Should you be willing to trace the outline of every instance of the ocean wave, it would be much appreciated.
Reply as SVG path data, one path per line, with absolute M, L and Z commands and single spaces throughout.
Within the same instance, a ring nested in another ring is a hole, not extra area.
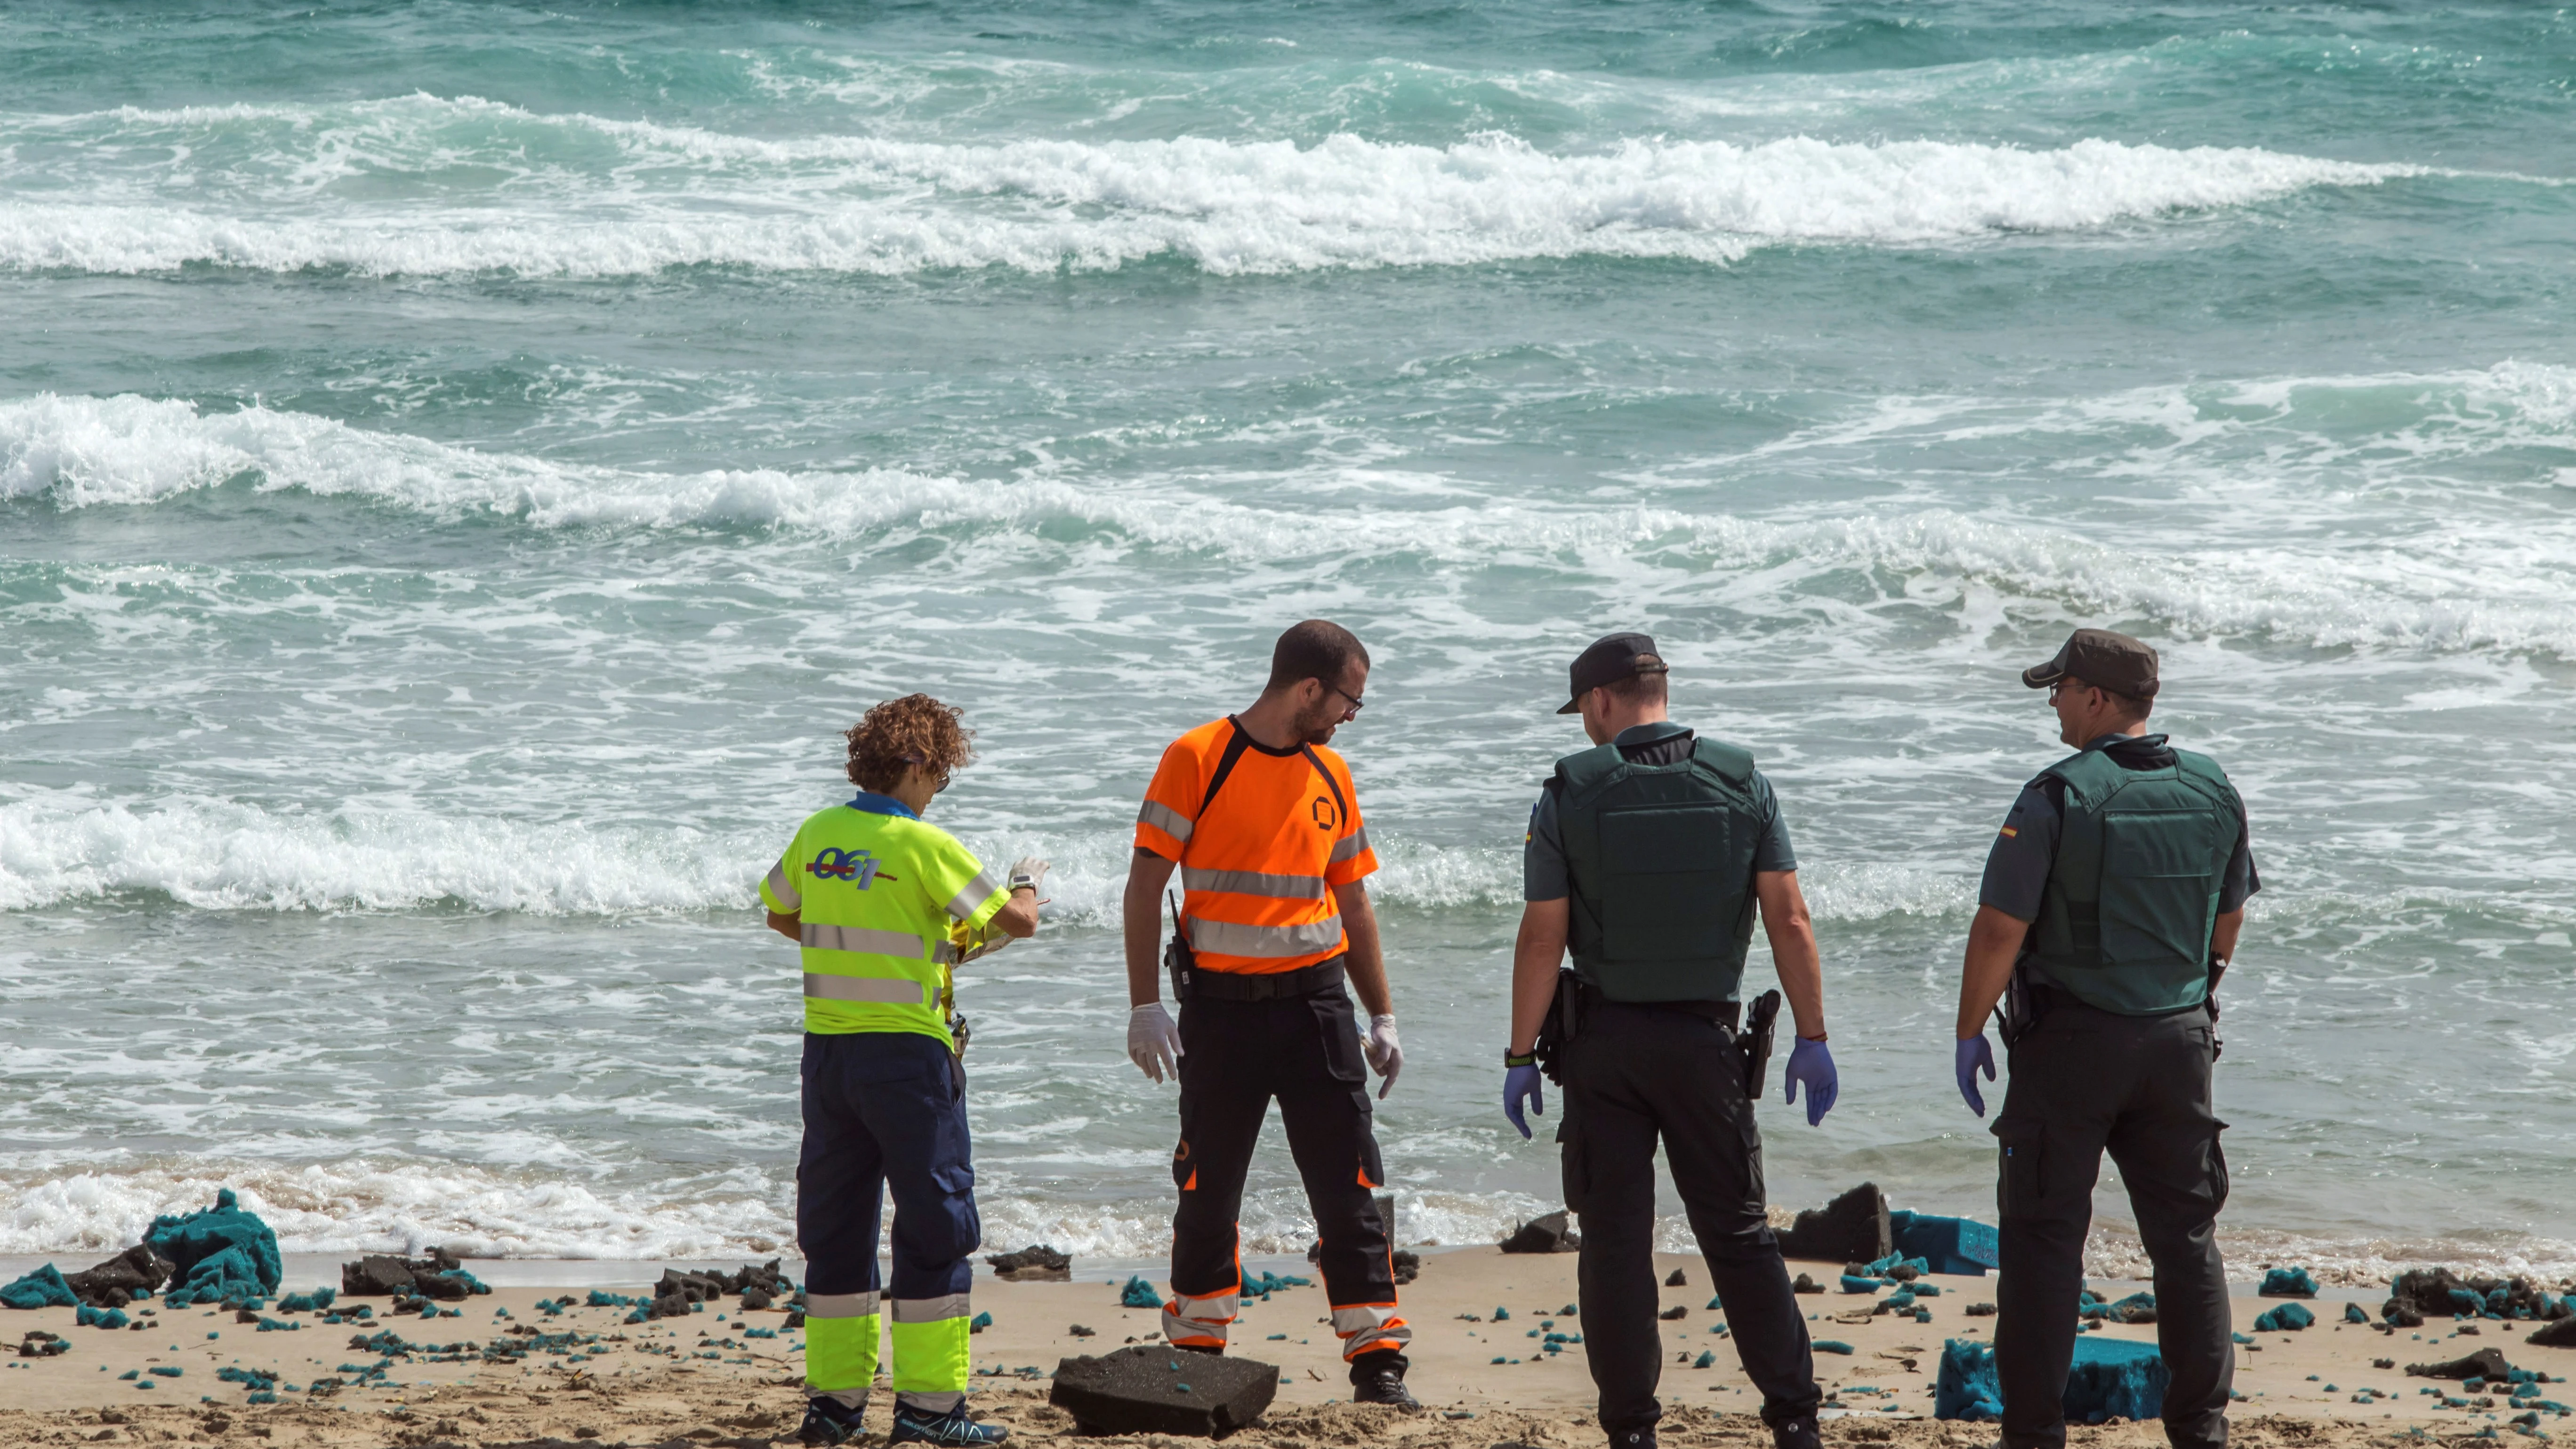
M 280 814 L 238 802 L 180 797 L 142 805 L 67 799 L 0 803 L 0 910 L 25 910 L 125 893 L 155 894 L 197 910 L 398 911 L 445 907 L 546 916 L 678 915 L 753 908 L 758 880 L 774 861 L 779 832 L 711 833 L 688 828 L 551 824 L 353 809 Z M 1091 832 L 1017 831 L 989 838 L 969 830 L 965 841 L 988 860 L 1035 854 L 1051 860 L 1049 919 L 1063 926 L 1116 929 L 1129 853 L 1129 806 L 1121 805 Z M 1405 909 L 1512 908 L 1521 898 L 1518 848 L 1435 845 L 1374 826 L 1383 867 L 1370 884 L 1379 903 Z M 1824 867 L 1807 873 L 1811 906 L 1822 919 L 1848 920 L 1957 911 L 1968 899 L 1963 879 L 1895 866 Z
M 0 499 L 42 498 L 61 508 L 139 505 L 244 478 L 256 488 L 368 499 L 441 517 L 506 516 L 549 527 L 769 528 L 843 539 L 943 532 L 973 537 L 993 557 L 1107 545 L 1269 565 L 1349 559 L 1421 558 L 1468 570 L 1517 565 L 1606 580 L 1766 571 L 1775 590 L 1838 573 L 1921 575 L 1976 583 L 2090 613 L 2155 620 L 2185 637 L 2256 637 L 2318 647 L 2375 646 L 2437 651 L 2547 651 L 2576 658 L 2576 591 L 2566 530 L 2524 517 L 2484 522 L 2451 509 L 2441 530 L 2309 539 L 2215 534 L 2199 545 L 2168 537 L 2093 540 L 2061 528 L 1929 508 L 1781 522 L 1645 506 L 1572 509 L 1519 501 L 1402 509 L 1362 490 L 1318 529 L 1316 490 L 1296 490 L 1295 506 L 1250 504 L 1206 493 L 1206 480 L 1153 479 L 1114 484 L 940 477 L 898 469 L 798 472 L 769 469 L 652 473 L 467 449 L 257 406 L 207 413 L 188 401 L 43 395 L 0 405 Z M 2484 375 L 2486 406 L 2516 408 L 2513 427 L 2564 438 L 2573 388 L 2567 370 L 2509 363 Z M 1087 536 L 1070 546 L 1057 525 L 1070 522 Z
M 268 159 L 269 179 L 209 195 L 194 169 L 183 195 L 169 177 L 101 172 L 86 186 L 17 184 L 0 209 L 0 269 L 117 274 L 166 272 L 197 264 L 276 273 L 320 269 L 376 276 L 622 277 L 692 266 L 873 275 L 1000 267 L 1032 272 L 1112 268 L 1168 256 L 1220 276 L 1589 256 L 1725 263 L 1767 244 L 1933 245 L 2006 235 L 2083 232 L 2175 214 L 2254 205 L 2320 187 L 2364 187 L 2428 173 L 2414 165 L 2338 161 L 2243 147 L 2173 148 L 2095 138 L 2051 150 L 1929 140 L 1852 143 L 1797 136 L 1757 143 L 1632 138 L 1583 154 L 1554 154 L 1503 134 L 1432 147 L 1335 134 L 1313 145 L 1200 137 L 1123 141 L 1028 140 L 975 144 L 828 136 L 781 139 L 422 97 L 350 124 L 316 116 L 272 122 L 298 150 Z M 447 190 L 351 210 L 330 189 L 358 170 L 373 184 L 470 164 L 510 177 L 512 187 L 461 206 Z M 132 117 L 168 128 L 257 119 L 240 108 Z M 609 159 L 531 162 L 533 148 Z M 547 149 L 530 133 L 572 133 Z

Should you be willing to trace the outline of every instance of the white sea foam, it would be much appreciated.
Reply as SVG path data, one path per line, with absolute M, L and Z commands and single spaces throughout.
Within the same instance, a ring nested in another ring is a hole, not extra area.
M 757 470 L 649 473 L 471 450 L 260 407 L 210 414 L 185 401 L 45 395 L 0 405 L 0 498 L 45 496 L 61 507 L 135 505 L 246 476 L 259 488 L 362 497 L 445 517 L 496 513 L 545 526 L 770 527 L 837 537 L 951 530 L 1048 549 L 1048 525 L 1076 521 L 1101 541 L 1276 565 L 1341 558 L 1420 557 L 1468 568 L 1515 563 L 1628 579 L 1767 569 L 1782 578 L 1854 570 L 1952 578 L 2118 617 L 2151 616 L 2186 636 L 2253 636 L 2330 647 L 2576 652 L 2575 539 L 2545 519 L 2489 525 L 2458 515 L 2431 537 L 2409 530 L 2337 539 L 2091 540 L 2066 530 L 1927 508 L 1781 522 L 1650 507 L 1568 509 L 1525 501 L 1431 508 L 1343 507 L 1324 530 L 1305 491 L 1293 507 L 1244 503 L 1167 479 L 1109 486 L 1047 480 L 981 481 L 879 468 L 848 472 Z M 2465 378 L 2312 379 L 2253 387 L 2244 396 L 2259 405 L 2266 389 L 2445 388 L 2504 410 L 2499 443 L 2565 436 L 2575 373 L 2534 364 L 2510 364 Z M 2002 426 L 2059 427 L 2047 418 Z
M 1636 137 L 1582 154 L 1551 154 L 1505 134 L 1431 147 L 1336 134 L 1314 145 L 1201 137 L 1121 141 L 1025 140 L 978 144 L 845 136 L 772 138 L 418 96 L 351 109 L 233 107 L 54 119 L 45 129 L 78 132 L 86 122 L 120 139 L 255 128 L 267 149 L 242 164 L 235 194 L 207 192 L 193 163 L 184 186 L 152 169 L 129 175 L 115 164 L 133 146 L 81 151 L 89 185 L 21 184 L 0 208 L 0 267 L 104 273 L 162 272 L 197 263 L 262 271 L 345 270 L 368 275 L 626 276 L 697 265 L 884 275 L 999 266 L 1031 271 L 1108 268 L 1168 255 L 1221 275 L 1600 255 L 1726 263 L 1765 243 L 1924 246 L 2006 234 L 2083 232 L 2172 214 L 2253 205 L 2315 188 L 2368 186 L 2427 173 L 2421 166 L 2336 161 L 2243 147 L 2172 148 L 2094 138 L 2047 150 L 1928 140 L 1851 143 L 1796 136 L 1754 144 Z M 537 214 L 510 192 L 350 206 L 329 188 L 358 169 L 373 183 L 472 163 L 545 201 Z
M 615 1190 L 554 1178 L 502 1174 L 469 1165 L 359 1161 L 294 1165 L 206 1160 L 35 1175 L 0 1184 L 0 1255 L 107 1256 L 137 1241 L 155 1214 L 195 1211 L 228 1186 L 275 1230 L 286 1253 L 417 1252 L 435 1244 L 480 1257 L 624 1261 L 795 1256 L 791 1183 L 751 1174 L 740 1191 L 679 1199 L 650 1190 Z M 2221 1241 L 2239 1278 L 2252 1277 L 2255 1263 L 2303 1263 L 2328 1283 L 2374 1284 L 2408 1268 L 2439 1264 L 2458 1269 L 2561 1277 L 2576 1270 L 2576 1243 L 2544 1234 L 2477 1233 L 2451 1238 L 2336 1236 L 2222 1227 Z M 1156 1260 L 1171 1251 L 1168 1200 L 1049 1200 L 987 1191 L 979 1195 L 986 1248 L 995 1251 L 1041 1241 L 1083 1259 Z M 1555 1206 L 1525 1193 L 1398 1192 L 1396 1237 L 1403 1245 L 1463 1245 L 1497 1241 L 1521 1221 Z M 1247 1254 L 1301 1253 L 1315 1229 L 1295 1191 L 1257 1193 L 1244 1205 L 1243 1244 Z M 2144 1279 L 2150 1270 L 2132 1229 L 2113 1222 L 2095 1227 L 2086 1248 L 2089 1276 Z M 1667 1253 L 1697 1251 L 1685 1217 L 1659 1217 L 1656 1246 Z

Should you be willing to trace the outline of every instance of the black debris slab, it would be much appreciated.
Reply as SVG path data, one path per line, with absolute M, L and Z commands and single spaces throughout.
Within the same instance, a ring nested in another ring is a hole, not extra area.
M 2471 1378 L 2505 1379 L 2513 1368 L 2498 1348 L 2483 1348 L 2463 1358 L 2437 1363 L 2407 1365 L 2406 1375 L 2436 1379 L 2459 1380 Z
M 1279 1375 L 1277 1366 L 1250 1359 L 1139 1345 L 1105 1355 L 1062 1358 L 1055 1373 L 1049 1402 L 1072 1415 L 1083 1432 L 1091 1434 L 1161 1433 L 1220 1439 L 1252 1423 L 1274 1399 Z
M 160 1289 L 176 1269 L 173 1263 L 160 1257 L 150 1246 L 139 1244 L 84 1271 L 68 1275 L 65 1281 L 82 1304 L 103 1308 L 123 1307 L 145 1293 Z
M 1568 1213 L 1560 1210 L 1525 1222 L 1497 1246 L 1503 1253 L 1557 1253 L 1577 1250 L 1580 1246 L 1580 1235 L 1569 1227 Z
M 2561 1317 L 2526 1338 L 2527 1343 L 2538 1346 L 2559 1347 L 2576 1347 L 2576 1317 Z
M 464 1283 L 439 1276 L 462 1267 L 462 1261 L 442 1247 L 433 1247 L 425 1258 L 412 1259 L 380 1254 L 363 1255 L 359 1261 L 342 1265 L 342 1294 L 346 1296 L 400 1296 L 417 1292 L 425 1297 L 459 1299 L 469 1295 Z
M 999 1278 L 1009 1281 L 1070 1281 L 1071 1257 L 1047 1245 L 1033 1244 L 1019 1251 L 986 1256 L 986 1261 Z
M 1864 1183 L 1834 1198 L 1824 1208 L 1799 1212 L 1791 1228 L 1776 1233 L 1783 1258 L 1840 1263 L 1851 1261 L 1870 1263 L 1887 1257 L 1891 1251 L 1892 1231 L 1885 1195 L 1874 1183 Z
M 1686 1273 L 1682 1268 L 1675 1268 L 1664 1280 L 1664 1287 L 1686 1287 L 1688 1281 Z

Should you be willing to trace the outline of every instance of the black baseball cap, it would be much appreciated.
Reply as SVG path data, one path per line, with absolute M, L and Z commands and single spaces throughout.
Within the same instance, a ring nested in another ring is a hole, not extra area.
M 2092 686 L 2141 699 L 2154 698 L 2160 683 L 2157 651 L 2136 638 L 2108 630 L 2086 628 L 2076 630 L 2051 660 L 2022 671 L 2021 680 L 2030 688 L 2044 688 L 2070 675 Z
M 1667 673 L 1668 669 L 1651 637 L 1642 633 L 1622 632 L 1605 635 L 1588 646 L 1569 667 L 1571 698 L 1556 714 L 1579 714 L 1581 699 L 1589 690 L 1639 675 Z

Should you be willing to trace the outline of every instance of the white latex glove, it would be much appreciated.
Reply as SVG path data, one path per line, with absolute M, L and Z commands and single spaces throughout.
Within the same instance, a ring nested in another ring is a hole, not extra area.
M 1169 1076 L 1177 1080 L 1177 1060 L 1184 1053 L 1176 1024 L 1158 1000 L 1132 1009 L 1128 1026 L 1127 1047 L 1130 1058 L 1153 1081 L 1160 1083 Z
M 1043 858 L 1027 857 L 1014 862 L 1010 869 L 1007 888 L 1014 890 L 1024 887 L 1037 891 L 1050 868 L 1050 863 Z
M 1367 1030 L 1362 1036 L 1362 1048 L 1368 1064 L 1381 1075 L 1382 1083 L 1377 1096 L 1383 1101 L 1403 1066 L 1403 1055 L 1394 1018 L 1391 1014 L 1372 1016 Z

